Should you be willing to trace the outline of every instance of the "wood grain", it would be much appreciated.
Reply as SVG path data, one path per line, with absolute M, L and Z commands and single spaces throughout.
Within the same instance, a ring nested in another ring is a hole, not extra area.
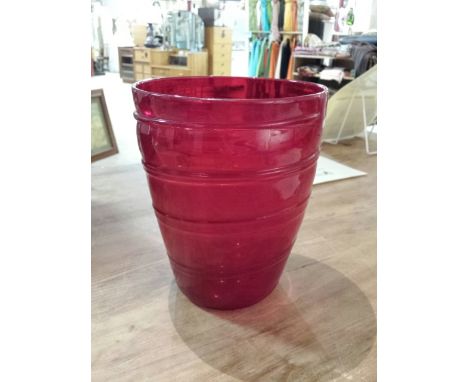
M 176 288 L 152 209 L 144 173 L 140 163 L 92 168 L 92 376 L 94 382 L 109 381 L 319 381 L 376 381 L 376 157 L 366 156 L 363 140 L 355 139 L 336 146 L 324 145 L 323 152 L 326 156 L 367 172 L 367 176 L 315 186 L 300 232 L 280 284 L 271 295 L 255 306 L 235 311 L 213 311 L 200 309 L 189 302 Z

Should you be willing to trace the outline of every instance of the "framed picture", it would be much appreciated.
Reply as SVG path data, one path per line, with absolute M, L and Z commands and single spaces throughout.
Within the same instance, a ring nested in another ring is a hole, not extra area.
M 91 90 L 91 162 L 107 157 L 114 154 L 118 153 L 118 150 L 107 108 L 103 90 L 101 89 Z

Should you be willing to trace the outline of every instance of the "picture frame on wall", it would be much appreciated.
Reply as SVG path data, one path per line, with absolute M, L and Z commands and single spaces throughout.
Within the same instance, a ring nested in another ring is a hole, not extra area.
M 103 89 L 93 89 L 91 92 L 91 162 L 113 155 L 119 152 L 111 124 Z

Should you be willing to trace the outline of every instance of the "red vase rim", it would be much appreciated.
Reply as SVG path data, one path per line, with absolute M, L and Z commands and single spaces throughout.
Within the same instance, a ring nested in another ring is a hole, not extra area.
M 254 103 L 265 104 L 272 103 L 276 104 L 281 103 L 286 103 L 309 100 L 316 98 L 323 98 L 328 92 L 327 87 L 313 82 L 279 79 L 232 76 L 185 76 L 181 77 L 170 77 L 146 79 L 135 82 L 132 86 L 133 93 L 142 95 L 151 96 L 168 100 L 174 100 L 191 102 L 214 103 Z M 263 86 L 274 83 L 288 89 L 293 87 L 295 91 L 303 94 L 272 97 L 260 98 L 237 98 L 205 97 L 197 97 L 189 95 L 178 94 L 177 88 L 173 88 L 172 92 L 165 91 L 163 92 L 157 90 L 158 85 L 166 85 L 171 82 L 175 83 L 180 82 L 182 88 L 187 86 L 188 81 L 198 84 L 206 82 L 207 87 L 215 81 L 224 81 L 233 83 L 238 82 L 265 84 Z M 148 90 L 148 88 L 153 88 L 153 90 Z

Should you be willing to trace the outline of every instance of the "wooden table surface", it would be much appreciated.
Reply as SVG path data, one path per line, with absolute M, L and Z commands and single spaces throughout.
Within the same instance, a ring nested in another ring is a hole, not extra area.
M 365 154 L 363 141 L 355 138 L 344 145 L 324 145 L 322 151 L 326 156 L 369 173 L 365 176 L 315 186 L 296 242 L 278 287 L 265 300 L 251 307 L 235 311 L 209 311 L 194 306 L 179 291 L 175 284 L 152 209 L 145 176 L 141 164 L 92 167 L 92 376 L 94 382 L 107 381 L 188 381 L 376 381 L 376 158 Z

